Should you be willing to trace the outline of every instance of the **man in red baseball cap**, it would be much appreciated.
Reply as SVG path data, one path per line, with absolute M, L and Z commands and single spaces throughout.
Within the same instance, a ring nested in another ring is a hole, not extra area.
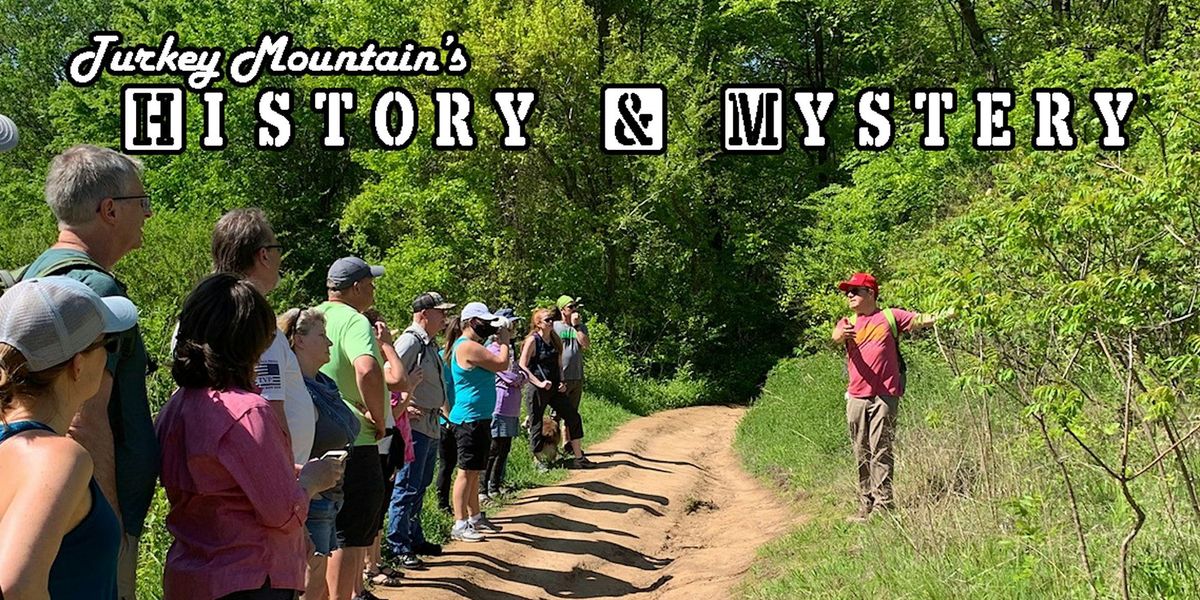
M 892 449 L 899 401 L 904 392 L 904 363 L 899 351 L 898 339 L 901 332 L 911 332 L 933 326 L 938 316 L 910 312 L 905 310 L 878 307 L 879 286 L 874 276 L 860 272 L 837 285 L 845 295 L 853 315 L 839 320 L 832 333 L 834 343 L 846 346 L 849 383 L 846 395 L 847 417 L 853 449 L 858 467 L 860 507 L 848 520 L 854 522 L 865 522 L 873 510 L 891 510 L 894 506 L 892 483 L 893 460 Z

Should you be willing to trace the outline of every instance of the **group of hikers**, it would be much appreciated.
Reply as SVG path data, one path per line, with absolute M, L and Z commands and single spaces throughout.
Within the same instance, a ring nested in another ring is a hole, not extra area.
M 437 505 L 453 515 L 452 540 L 476 543 L 498 529 L 481 510 L 486 501 L 506 493 L 505 472 L 514 437 L 527 434 L 539 470 L 564 453 L 571 468 L 588 468 L 579 408 L 583 385 L 583 353 L 591 343 L 575 297 L 534 310 L 522 340 L 516 310 L 469 302 L 460 311 L 436 291 L 413 298 L 411 325 L 393 331 L 375 308 L 375 281 L 386 272 L 356 257 L 339 258 L 326 271 L 327 301 L 277 313 L 264 297 L 279 284 L 284 250 L 261 209 L 236 209 L 221 216 L 212 233 L 212 271 L 185 297 L 171 341 L 170 374 L 178 388 L 153 421 L 145 381 L 157 367 L 142 341 L 136 308 L 111 270 L 121 258 L 140 247 L 151 206 L 138 161 L 112 150 L 80 144 L 53 158 L 44 193 L 58 224 L 58 241 L 27 267 L 0 280 L 0 557 L 0 598 L 135 599 L 138 543 L 159 480 L 171 505 L 165 524 L 174 540 L 164 562 L 163 591 L 168 599 L 371 599 L 374 586 L 403 586 L 402 571 L 442 552 L 422 531 L 421 510 L 437 469 Z M 839 285 L 854 316 L 838 321 L 831 338 L 848 349 L 847 418 L 859 475 L 860 508 L 850 519 L 864 522 L 874 512 L 893 508 L 891 448 L 905 373 L 898 343 L 899 334 L 930 326 L 941 317 L 879 307 L 876 278 L 861 272 Z
M 111 268 L 142 243 L 143 225 L 152 213 L 139 161 L 109 149 L 80 144 L 53 158 L 44 193 L 59 226 L 58 241 L 26 267 L 0 279 L 0 587 L 0 598 L 135 599 L 138 543 L 159 480 L 170 506 L 165 525 L 173 538 L 163 573 L 163 595 L 173 599 L 371 599 L 373 586 L 402 586 L 402 572 L 387 565 L 418 568 L 443 549 L 425 538 L 420 513 L 439 462 L 438 505 L 454 517 L 451 539 L 473 543 L 498 530 L 481 510 L 484 503 L 506 493 L 505 475 L 513 438 L 527 433 L 540 471 L 564 455 L 569 469 L 592 466 L 582 449 L 583 352 L 591 344 L 577 298 L 562 296 L 553 305 L 534 310 L 524 339 L 516 310 L 469 302 L 459 312 L 436 291 L 413 298 L 411 325 L 394 331 L 375 308 L 375 282 L 385 271 L 354 256 L 337 259 L 327 270 L 325 303 L 276 312 L 264 297 L 279 284 L 284 251 L 263 211 L 252 208 L 231 210 L 218 220 L 212 234 L 212 271 L 185 297 L 171 341 L 170 375 L 178 387 L 153 421 L 145 381 L 157 367 L 141 339 L 137 310 Z

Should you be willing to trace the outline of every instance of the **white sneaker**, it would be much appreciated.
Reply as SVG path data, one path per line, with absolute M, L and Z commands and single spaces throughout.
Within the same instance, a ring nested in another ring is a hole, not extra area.
M 468 523 L 472 528 L 478 532 L 493 533 L 498 533 L 502 530 L 500 527 L 495 525 L 487 519 L 486 515 L 481 515 L 478 520 Z
M 484 536 L 474 529 L 470 523 L 461 527 L 456 527 L 451 530 L 451 539 L 465 542 L 479 542 L 484 540 Z

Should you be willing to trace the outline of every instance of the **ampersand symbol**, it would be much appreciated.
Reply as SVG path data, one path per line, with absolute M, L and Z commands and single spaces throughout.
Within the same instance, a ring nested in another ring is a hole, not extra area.
M 650 146 L 653 141 L 645 130 L 654 116 L 648 114 L 644 115 L 637 114 L 641 108 L 641 100 L 637 94 L 629 93 L 623 93 L 618 102 L 618 110 L 621 120 L 616 124 L 615 137 L 623 145 L 635 145 L 635 140 L 627 134 L 631 132 L 637 143 L 643 146 Z

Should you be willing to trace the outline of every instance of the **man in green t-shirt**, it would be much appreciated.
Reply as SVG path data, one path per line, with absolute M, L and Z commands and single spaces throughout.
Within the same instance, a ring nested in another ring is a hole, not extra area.
M 331 578 L 335 583 L 334 597 L 358 596 L 363 590 L 362 568 L 368 552 L 374 545 L 381 527 L 386 491 L 377 443 L 386 433 L 385 405 L 388 396 L 385 384 L 382 353 L 371 324 L 362 313 L 372 307 L 375 301 L 375 278 L 383 275 L 384 268 L 370 265 L 356 257 L 345 257 L 335 261 L 327 273 L 328 301 L 316 307 L 325 315 L 327 335 L 331 341 L 330 361 L 320 370 L 335 382 L 345 402 L 360 420 L 361 428 L 346 464 L 343 482 L 344 503 L 336 518 L 336 530 L 344 545 L 332 555 L 329 568 Z
M 58 222 L 58 241 L 26 268 L 24 279 L 57 274 L 81 281 L 103 297 L 116 296 L 127 297 L 125 286 L 110 272 L 119 260 L 142 245 L 144 222 L 151 216 L 150 201 L 141 181 L 141 162 L 115 151 L 90 145 L 77 145 L 53 158 L 47 175 L 45 198 Z M 159 466 L 159 449 L 152 422 L 145 381 L 152 365 L 138 327 L 121 334 L 118 351 L 109 355 L 98 394 L 85 402 L 73 421 L 68 434 L 88 450 L 94 463 L 95 480 L 121 519 L 125 535 L 122 540 L 118 566 L 118 590 L 121 600 L 135 599 L 138 540 L 153 497 Z

